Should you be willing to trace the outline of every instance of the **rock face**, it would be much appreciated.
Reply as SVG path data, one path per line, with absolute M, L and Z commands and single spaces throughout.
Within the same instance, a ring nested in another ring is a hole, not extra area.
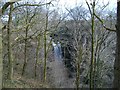
M 60 27 L 60 30 L 52 35 L 51 36 L 52 38 L 55 43 L 60 42 L 61 46 L 61 49 L 63 61 L 65 65 L 68 69 L 69 70 L 73 72 L 75 71 L 75 68 L 73 66 L 73 61 L 74 57 L 70 54 L 74 52 L 74 48 L 72 46 L 72 37 L 71 33 L 70 33 L 68 28 L 66 27 Z
M 72 57 L 71 52 L 73 52 L 71 48 L 69 46 L 67 47 L 62 47 L 62 52 L 63 60 L 65 65 L 68 69 L 69 70 L 72 72 L 75 72 L 75 67 L 73 65 L 74 58 Z

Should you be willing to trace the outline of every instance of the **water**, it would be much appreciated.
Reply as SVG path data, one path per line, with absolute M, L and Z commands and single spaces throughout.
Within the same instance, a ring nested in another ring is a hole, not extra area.
M 61 61 L 62 59 L 62 55 L 61 44 L 59 42 L 56 44 L 53 42 L 52 44 L 54 48 L 54 56 L 55 60 Z

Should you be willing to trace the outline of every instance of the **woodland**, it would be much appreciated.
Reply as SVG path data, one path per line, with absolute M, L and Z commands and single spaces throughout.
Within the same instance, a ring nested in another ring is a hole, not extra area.
M 81 88 L 119 88 L 120 86 L 120 1 L 118 0 L 116 8 L 108 8 L 110 3 L 104 4 L 99 4 L 99 0 L 85 0 L 86 7 L 81 3 L 72 8 L 63 7 L 66 9 L 62 10 L 58 5 L 59 0 L 40 0 L 38 3 L 33 0 L 28 1 L 18 0 L 12 0 L 8 2 L 6 1 L 0 1 L 0 88 L 74 88 L 78 90 Z

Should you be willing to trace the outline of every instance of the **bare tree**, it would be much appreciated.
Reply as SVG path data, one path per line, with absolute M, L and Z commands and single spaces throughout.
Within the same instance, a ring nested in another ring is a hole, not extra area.
M 120 14 L 120 0 L 117 0 L 117 16 L 116 29 L 117 38 L 116 49 L 116 58 L 114 64 L 114 80 L 113 84 L 115 88 L 119 88 L 120 86 L 120 16 L 119 18 Z
M 33 18 L 35 17 L 36 13 L 35 11 L 34 13 L 31 17 L 30 14 L 28 13 L 30 13 L 28 8 L 29 8 L 31 7 L 26 7 L 26 14 L 27 12 L 25 22 L 27 26 L 25 28 L 25 40 L 24 38 L 25 42 L 24 53 L 25 57 L 24 55 L 24 62 L 23 66 L 22 75 L 24 74 L 27 64 L 27 46 L 28 44 L 27 45 L 28 41 L 28 35 L 29 27 L 31 26 L 29 26 L 32 21 Z
M 8 37 L 7 35 L 8 39 L 7 37 L 8 41 L 7 43 L 8 45 L 7 49 L 8 47 L 8 58 L 9 64 L 8 65 L 9 67 L 8 72 L 9 70 L 8 75 L 8 79 L 12 80 L 13 72 L 13 62 L 11 48 L 11 38 L 10 40 L 11 36 L 11 30 L 12 16 L 13 4 L 11 4 L 10 7 L 9 16 L 7 28 L 7 33 Z
M 86 44 L 85 46 L 86 42 L 86 36 L 89 29 L 88 30 L 86 29 L 88 21 L 86 19 L 88 12 L 82 5 L 79 7 L 77 7 L 73 9 L 69 10 L 67 8 L 68 13 L 69 11 L 69 16 L 72 20 L 68 22 L 72 22 L 70 26 L 68 23 L 67 27 L 70 28 L 71 31 L 74 31 L 70 33 L 72 33 L 72 36 L 70 36 L 74 39 L 70 40 L 74 42 L 71 42 L 73 47 L 75 50 L 75 52 L 70 52 L 72 56 L 72 58 L 73 56 L 75 60 L 74 63 L 75 61 L 76 73 L 76 84 L 75 82 L 77 90 L 80 86 L 80 75 L 82 75 L 82 69 L 85 67 L 82 67 L 84 60 L 82 60 L 86 57 L 84 55 L 86 48 Z M 89 34 L 88 36 L 89 37 Z
M 3 72 L 2 74 L 3 68 L 3 64 L 1 63 L 3 63 L 2 50 L 3 49 L 2 44 L 2 33 L 0 33 L 0 89 L 2 89 L 2 78 Z M 0 26 L 0 30 L 3 31 L 1 29 L 4 29 L 2 28 L 1 27 L 3 25 L 1 25 Z M 0 25 L 1 24 L 1 19 L 0 22 Z M 0 17 L 1 17 L 1 16 L 0 15 Z

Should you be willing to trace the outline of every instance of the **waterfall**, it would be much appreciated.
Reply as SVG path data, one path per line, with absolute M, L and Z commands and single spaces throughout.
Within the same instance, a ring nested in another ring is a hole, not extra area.
M 56 45 L 53 41 L 52 44 L 54 48 L 54 56 L 55 60 L 61 61 L 62 59 L 62 55 L 61 44 L 58 42 Z

